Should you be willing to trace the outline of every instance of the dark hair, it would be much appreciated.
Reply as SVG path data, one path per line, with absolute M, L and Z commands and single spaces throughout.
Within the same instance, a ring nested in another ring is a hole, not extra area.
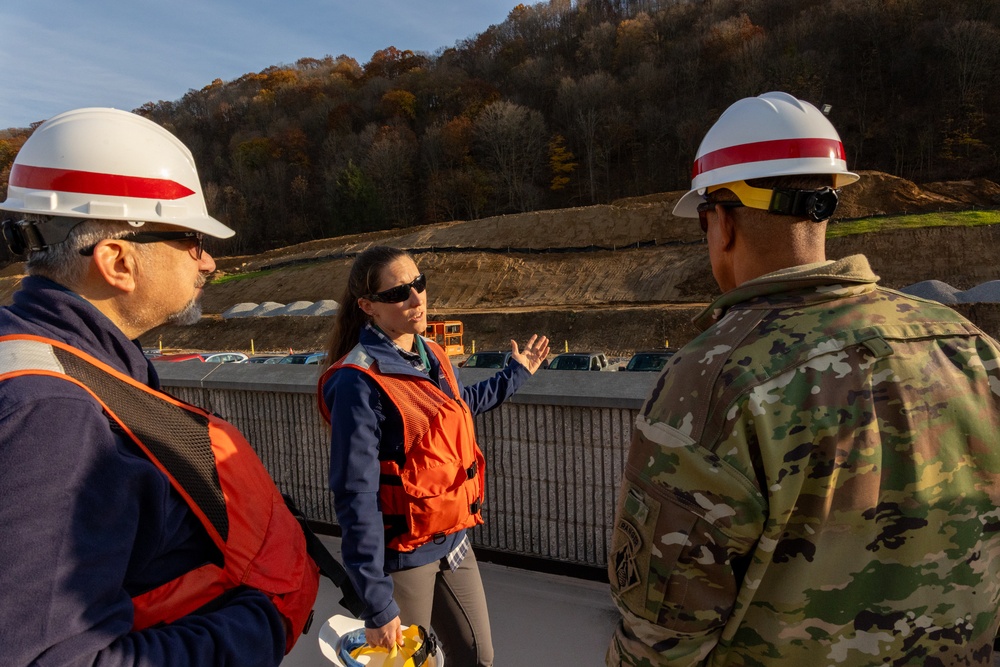
M 413 258 L 407 250 L 386 246 L 373 246 L 357 256 L 351 268 L 347 284 L 342 295 L 327 349 L 326 364 L 331 365 L 348 353 L 358 342 L 361 329 L 369 318 L 358 305 L 358 299 L 377 291 L 381 271 L 389 264 L 402 257 Z

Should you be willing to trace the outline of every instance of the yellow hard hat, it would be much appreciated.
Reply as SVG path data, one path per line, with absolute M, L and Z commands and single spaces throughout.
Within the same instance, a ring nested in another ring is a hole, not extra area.
M 402 630 L 403 644 L 390 649 L 369 646 L 366 642 L 365 629 L 361 620 L 336 615 L 331 618 L 320 632 L 320 643 L 324 653 L 333 663 L 345 667 L 443 667 L 444 661 L 435 636 L 420 626 L 414 624 Z
M 356 630 L 343 637 L 338 655 L 347 667 L 379 666 L 384 667 L 430 667 L 435 664 L 434 657 L 437 653 L 437 645 L 435 636 L 427 633 L 421 626 L 410 626 L 402 631 L 404 642 L 402 646 L 394 646 L 391 650 L 380 647 L 371 647 L 365 643 L 365 629 Z M 363 662 L 359 661 L 363 657 L 369 657 Z

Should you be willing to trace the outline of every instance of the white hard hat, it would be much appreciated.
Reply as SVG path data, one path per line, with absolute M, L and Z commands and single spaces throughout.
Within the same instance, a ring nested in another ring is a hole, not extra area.
M 109 108 L 83 108 L 59 114 L 40 125 L 24 144 L 14 160 L 9 177 L 8 196 L 0 208 L 19 213 L 66 218 L 117 220 L 135 223 L 154 222 L 178 226 L 218 238 L 229 238 L 235 231 L 208 215 L 201 185 L 192 155 L 184 144 L 161 126 L 136 114 Z
M 320 630 L 318 639 L 322 654 L 335 665 L 341 667 L 444 667 L 444 656 L 437 644 L 436 638 L 419 626 L 409 626 L 403 629 L 404 644 L 393 651 L 387 649 L 370 647 L 366 644 L 364 622 L 358 619 L 337 614 L 328 619 Z
M 758 178 L 792 175 L 834 175 L 836 188 L 855 182 L 860 176 L 847 170 L 844 148 L 837 132 L 827 118 L 813 105 L 782 92 L 769 92 L 756 97 L 741 99 L 730 106 L 710 129 L 700 144 L 692 170 L 691 190 L 679 200 L 673 211 L 674 216 L 697 217 L 697 207 L 710 187 Z

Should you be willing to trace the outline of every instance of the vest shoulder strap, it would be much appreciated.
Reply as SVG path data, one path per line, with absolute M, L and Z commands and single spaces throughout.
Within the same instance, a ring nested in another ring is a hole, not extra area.
M 213 529 L 222 542 L 228 541 L 229 519 L 208 429 L 211 418 L 206 411 L 146 386 L 77 349 L 55 340 L 26 335 L 0 336 L 0 380 L 19 375 L 42 374 L 62 378 L 79 386 L 94 397 L 109 416 L 170 479 L 173 486 L 205 516 L 201 521 L 211 535 Z M 283 495 L 285 503 L 305 533 L 307 552 L 323 573 L 339 587 L 344 595 L 341 604 L 358 617 L 365 607 L 343 568 L 313 532 L 288 495 Z
M 209 417 L 207 413 L 144 385 L 89 355 L 60 341 L 32 336 L 0 336 L 0 378 L 29 374 L 43 374 L 66 379 L 81 387 L 97 400 L 108 415 L 150 459 L 173 480 L 178 491 L 189 496 L 224 542 L 228 539 L 229 523 L 225 499 L 218 476 L 208 429 Z

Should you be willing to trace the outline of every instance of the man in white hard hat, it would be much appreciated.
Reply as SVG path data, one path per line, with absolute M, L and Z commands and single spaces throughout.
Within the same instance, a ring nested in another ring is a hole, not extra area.
M 247 442 L 222 419 L 160 393 L 158 377 L 134 339 L 162 323 L 197 321 L 202 287 L 216 264 L 203 246 L 204 237 L 227 238 L 234 232 L 208 215 L 192 155 L 178 139 L 151 121 L 121 110 L 93 108 L 62 113 L 38 127 L 13 161 L 2 232 L 13 252 L 27 255 L 26 276 L 11 305 L 0 310 L 0 527 L 0 665 L 277 665 L 307 625 L 317 586 L 316 566 L 308 559 L 302 531 Z
M 708 132 L 697 153 L 691 190 L 676 204 L 675 215 L 699 218 L 722 296 L 695 320 L 705 331 L 672 358 L 637 418 L 622 484 L 609 559 L 610 588 L 621 615 L 607 654 L 607 665 L 684 665 L 853 666 L 880 664 L 989 665 L 1000 616 L 1000 353 L 997 343 L 950 308 L 881 288 L 863 255 L 828 261 L 824 247 L 826 225 L 838 202 L 838 188 L 858 179 L 848 170 L 838 132 L 814 106 L 781 92 L 736 101 Z

